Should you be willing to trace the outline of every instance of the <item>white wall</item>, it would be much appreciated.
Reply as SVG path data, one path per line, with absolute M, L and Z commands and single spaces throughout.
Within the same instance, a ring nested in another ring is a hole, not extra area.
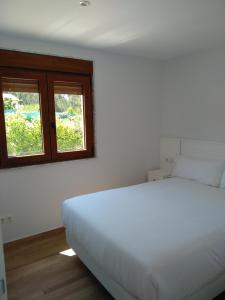
M 0 226 L 0 283 L 1 281 L 0 290 L 0 299 L 3 300 L 7 300 L 7 291 L 4 291 L 3 290 L 4 286 L 3 288 L 1 280 L 4 280 L 4 284 L 5 282 L 6 283 L 5 273 L 5 267 L 4 256 L 4 252 L 2 242 L 2 234 L 1 223 Z M 4 294 L 2 297 L 3 292 L 4 292 Z M 6 284 L 5 285 L 5 289 L 6 288 Z
M 50 43 L 0 36 L 0 48 L 12 49 L 94 60 L 94 94 L 95 116 L 96 158 L 20 168 L 9 169 L 0 171 L 0 216 L 9 214 L 13 216 L 12 224 L 4 225 L 3 231 L 5 242 L 61 226 L 61 204 L 64 199 L 76 195 L 114 187 L 138 183 L 145 180 L 145 173 L 147 169 L 158 166 L 159 160 L 160 112 L 159 90 L 160 78 L 160 64 L 149 60 L 111 54 L 103 52 Z
M 161 94 L 162 102 L 162 119 L 161 132 L 163 136 L 192 138 L 197 139 L 217 141 L 225 141 L 225 48 L 220 48 L 207 51 L 180 58 L 170 60 L 163 65 L 161 86 L 162 88 Z
M 64 199 L 76 195 L 114 187 L 138 183 L 145 180 L 146 169 L 158 167 L 159 163 L 159 136 L 192 138 L 206 140 L 225 141 L 225 48 L 211 50 L 159 63 L 150 60 L 106 53 L 106 52 L 32 40 L 0 36 L 0 48 L 12 49 L 71 57 L 89 59 L 94 60 L 94 94 L 95 118 L 96 158 L 5 170 L 0 170 L 0 215 L 13 215 L 13 224 L 4 225 L 3 231 L 5 240 L 12 240 L 61 226 L 61 204 Z

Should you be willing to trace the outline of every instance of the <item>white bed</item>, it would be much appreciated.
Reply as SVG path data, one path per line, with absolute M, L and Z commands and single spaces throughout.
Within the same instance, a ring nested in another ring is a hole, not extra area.
M 185 299 L 198 300 L 210 300 L 225 289 L 225 189 L 215 188 L 185 179 L 171 178 L 165 180 L 105 191 L 73 198 L 65 201 L 63 205 L 63 218 L 66 229 L 68 241 L 78 255 L 94 274 L 117 300 L 181 300 Z

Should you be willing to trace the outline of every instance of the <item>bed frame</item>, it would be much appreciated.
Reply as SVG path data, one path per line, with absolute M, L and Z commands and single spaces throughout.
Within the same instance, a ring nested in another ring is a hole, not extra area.
M 100 282 L 113 297 L 117 300 L 143 300 L 132 295 L 126 290 L 118 283 L 114 280 L 100 267 L 83 247 L 79 243 L 73 236 L 67 228 L 66 230 L 67 241 L 72 249 L 73 249 L 80 259 L 87 267 L 91 272 Z M 200 290 L 185 300 L 211 300 L 224 291 L 225 283 L 225 271 L 222 275 L 214 280 L 216 281 L 210 282 L 207 286 L 203 286 Z
M 176 138 L 161 138 L 160 143 L 160 167 L 169 172 L 176 156 L 181 154 L 197 158 L 204 158 L 225 159 L 225 143 L 221 143 L 204 141 Z M 116 300 L 142 300 L 132 295 L 117 282 L 110 277 L 95 261 L 90 255 L 79 243 L 67 227 L 66 231 L 67 241 L 71 247 L 87 267 Z M 225 272 L 213 281 L 202 287 L 194 294 L 193 294 L 186 300 L 211 300 L 224 291 L 225 283 Z

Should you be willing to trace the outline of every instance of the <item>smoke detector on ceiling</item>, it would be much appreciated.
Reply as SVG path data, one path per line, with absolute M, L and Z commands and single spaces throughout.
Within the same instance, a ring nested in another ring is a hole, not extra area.
M 92 3 L 90 1 L 86 0 L 82 0 L 81 2 L 80 0 L 80 5 L 84 7 L 86 7 L 90 5 Z

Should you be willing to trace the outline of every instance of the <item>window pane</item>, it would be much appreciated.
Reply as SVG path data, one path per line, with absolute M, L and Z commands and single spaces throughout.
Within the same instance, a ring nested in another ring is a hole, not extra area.
M 85 148 L 84 130 L 83 93 L 82 85 L 78 83 L 74 82 L 55 82 L 54 88 L 56 127 L 57 152 L 66 152 L 84 150 Z
M 38 81 L 36 80 L 21 79 L 7 78 L 3 78 L 2 81 L 3 98 L 6 129 L 7 146 L 8 156 L 15 157 L 28 156 L 38 154 L 43 154 L 43 141 L 41 120 L 40 107 L 40 102 L 38 90 Z

